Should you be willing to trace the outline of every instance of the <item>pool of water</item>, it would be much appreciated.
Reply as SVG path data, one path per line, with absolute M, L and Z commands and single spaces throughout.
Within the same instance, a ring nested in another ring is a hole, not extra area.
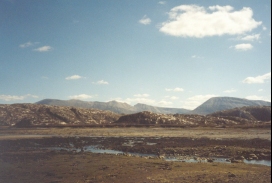
M 99 153 L 107 154 L 122 155 L 134 156 L 145 157 L 155 158 L 158 156 L 154 154 L 153 154 L 136 153 L 119 151 L 118 150 L 104 149 L 99 148 L 99 146 L 95 145 L 89 145 L 91 146 L 86 146 L 83 148 L 84 152 Z M 163 158 L 166 161 L 174 161 L 192 163 L 199 163 L 199 162 L 203 163 L 207 163 L 209 158 L 191 157 L 179 157 L 167 156 Z M 271 166 L 271 160 L 246 160 L 246 158 L 243 162 L 247 164 L 256 164 L 268 166 Z M 48 149 L 58 151 L 64 150 L 71 151 L 80 152 L 81 150 L 82 149 L 77 149 L 72 146 L 69 147 L 71 148 L 55 147 L 46 148 Z M 221 158 L 215 157 L 213 157 L 209 159 L 211 159 L 214 161 L 212 162 L 226 163 L 230 164 L 231 162 L 227 158 L 219 157 Z

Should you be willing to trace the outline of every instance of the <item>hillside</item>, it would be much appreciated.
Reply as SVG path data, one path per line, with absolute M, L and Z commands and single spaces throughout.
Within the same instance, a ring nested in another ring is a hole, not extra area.
M 213 113 L 219 111 L 236 108 L 247 106 L 271 106 L 271 102 L 262 101 L 258 100 L 250 100 L 238 98 L 230 97 L 213 97 L 202 104 L 192 111 L 193 114 L 202 114 L 204 115 Z
M 12 104 L 10 105 L 6 104 L 2 104 L 0 107 L 0 125 L 5 125 L 14 126 L 12 125 L 20 126 L 43 125 L 73 125 L 96 124 L 105 124 L 113 122 L 117 120 L 121 116 L 109 111 L 105 111 L 94 109 L 88 109 L 71 107 L 59 106 L 55 106 L 36 104 Z
M 210 114 L 209 116 L 218 117 L 229 118 L 227 119 L 241 118 L 249 120 L 260 121 L 266 122 L 271 121 L 271 106 L 245 106 L 247 107 L 236 108 L 228 110 L 221 111 Z
M 144 111 L 145 112 L 140 112 L 138 113 L 121 116 L 115 123 L 119 124 L 134 125 L 157 125 L 161 126 L 161 125 L 165 126 L 169 125 L 188 126 L 224 126 L 247 125 L 261 125 L 266 124 L 262 122 L 268 122 L 270 121 L 265 121 L 259 122 L 261 121 L 254 119 L 256 118 L 246 118 L 228 115 L 210 115 L 204 116 L 206 115 L 184 114 L 161 114 Z M 261 116 L 264 112 L 260 110 L 255 112 L 256 117 L 257 116 Z M 262 118 L 269 118 L 269 113 L 265 113 L 264 117 Z

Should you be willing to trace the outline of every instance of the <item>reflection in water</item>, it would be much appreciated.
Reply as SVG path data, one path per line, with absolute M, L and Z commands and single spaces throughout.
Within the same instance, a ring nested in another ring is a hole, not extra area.
M 92 145 L 90 146 L 86 146 L 82 149 L 84 149 L 84 152 L 101 153 L 119 155 L 137 156 L 142 157 L 149 157 L 154 158 L 158 156 L 154 154 L 134 153 L 119 151 L 115 150 L 105 149 L 98 148 L 98 146 Z M 186 162 L 193 163 L 204 162 L 202 163 L 208 162 L 208 158 L 192 157 L 175 157 L 171 156 L 171 157 L 166 156 L 165 158 L 164 156 L 164 160 L 169 161 L 173 161 Z M 243 162 L 247 164 L 258 164 L 262 165 L 271 166 L 271 160 L 244 160 Z M 81 151 L 81 149 L 77 149 L 70 145 L 71 148 L 53 147 L 51 147 L 48 149 L 58 151 L 63 150 L 79 152 Z M 212 157 L 212 161 L 214 162 L 225 163 L 230 163 L 230 161 L 228 161 L 228 158 L 220 158 Z
M 265 160 L 246 160 L 245 158 L 244 163 L 249 164 L 258 164 L 262 165 L 271 166 L 271 161 Z

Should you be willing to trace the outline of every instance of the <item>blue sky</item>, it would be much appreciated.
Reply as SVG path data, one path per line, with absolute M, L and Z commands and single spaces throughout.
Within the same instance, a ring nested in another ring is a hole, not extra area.
M 47 98 L 67 100 L 72 99 L 78 99 L 86 101 L 100 101 L 104 102 L 115 100 L 133 105 L 137 103 L 143 103 L 156 106 L 175 107 L 193 109 L 211 97 L 218 96 L 226 96 L 271 101 L 271 0 L 258 1 L 252 0 L 213 0 L 209 1 L 181 0 L 162 1 L 156 0 L 117 0 L 113 1 L 103 0 L 0 0 L 0 103 L 6 104 L 15 103 L 31 103 Z

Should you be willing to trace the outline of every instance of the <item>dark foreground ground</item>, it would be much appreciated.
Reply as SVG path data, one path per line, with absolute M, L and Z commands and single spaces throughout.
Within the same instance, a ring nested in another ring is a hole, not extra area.
M 146 183 L 153 182 L 256 182 L 271 182 L 271 166 L 248 164 L 243 163 L 243 159 L 252 160 L 266 160 L 271 161 L 271 141 L 269 137 L 271 134 L 269 130 L 247 129 L 224 129 L 220 131 L 209 129 L 210 135 L 205 135 L 208 129 L 139 129 L 89 129 L 89 135 L 86 129 L 80 129 L 76 129 L 78 134 L 74 136 L 75 129 L 52 129 L 50 134 L 50 129 L 46 129 L 47 135 L 45 135 L 43 129 L 39 134 L 37 129 L 33 129 L 32 133 L 27 129 L 0 129 L 0 182 L 24 182 L 51 182 L 85 182 L 94 183 L 103 182 L 107 183 L 118 182 Z M 94 147 L 98 150 L 119 150 L 105 152 L 113 152 L 117 155 L 102 153 L 93 153 L 89 151 L 89 147 Z M 242 134 L 247 134 L 248 131 L 253 132 L 244 138 L 238 134 L 234 136 L 238 131 Z M 194 163 L 186 163 L 186 159 L 194 158 L 198 162 Z M 232 138 L 221 138 L 224 133 L 229 133 Z M 175 158 L 180 161 L 165 161 L 167 157 Z M 217 157 L 222 157 L 223 163 L 214 162 Z M 168 136 L 157 136 L 158 132 L 160 134 L 173 134 Z M 99 136 L 95 136 L 96 133 L 103 134 Z M 199 135 L 197 139 L 195 134 L 205 134 Z M 35 134 L 33 137 L 26 134 Z M 53 132 L 58 136 L 53 136 Z M 114 131 L 115 135 L 111 135 Z

